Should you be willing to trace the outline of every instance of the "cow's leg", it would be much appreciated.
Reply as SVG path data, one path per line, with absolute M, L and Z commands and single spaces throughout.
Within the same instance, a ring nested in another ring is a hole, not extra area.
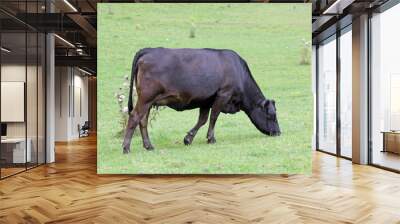
M 131 141 L 134 131 L 140 120 L 139 117 L 138 112 L 137 114 L 136 110 L 133 110 L 129 115 L 128 123 L 125 131 L 125 135 L 123 143 L 123 153 L 125 154 L 130 152 L 130 147 Z
M 147 127 L 149 114 L 150 114 L 150 109 L 152 108 L 149 108 L 149 109 L 143 118 L 140 122 L 140 129 L 143 143 L 143 147 L 148 150 L 153 150 L 154 148 L 151 143 L 149 138 L 148 133 Z
M 130 113 L 128 122 L 123 143 L 123 153 L 129 153 L 130 151 L 130 146 L 133 134 L 135 129 L 140 122 L 146 114 L 151 106 L 151 103 L 141 103 L 141 101 L 139 101 L 136 105 L 134 110 Z
M 215 100 L 211 109 L 211 112 L 209 126 L 207 134 L 207 140 L 209 144 L 213 144 L 216 143 L 216 140 L 214 136 L 214 130 L 215 124 L 221 111 L 223 106 L 229 101 L 230 94 L 228 93 L 224 93 L 226 94 L 219 94 L 217 98 Z
M 211 108 L 200 108 L 199 112 L 200 110 L 198 121 L 196 125 L 188 132 L 184 139 L 184 144 L 186 145 L 190 145 L 192 142 L 200 127 L 202 127 L 207 121 L 210 109 Z

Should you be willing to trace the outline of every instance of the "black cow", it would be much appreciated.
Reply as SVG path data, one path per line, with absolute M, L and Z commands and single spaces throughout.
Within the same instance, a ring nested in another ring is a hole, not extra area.
M 233 114 L 241 110 L 245 112 L 257 129 L 267 135 L 275 136 L 280 134 L 276 113 L 275 101 L 266 99 L 252 76 L 247 63 L 235 52 L 231 50 L 203 49 L 179 49 L 157 48 L 145 48 L 137 52 L 133 60 L 128 107 L 129 111 L 129 119 L 123 144 L 123 153 L 130 153 L 130 145 L 134 130 L 139 124 L 144 146 L 148 151 L 154 149 L 148 137 L 147 126 L 149 112 L 152 106 L 167 106 L 178 111 L 199 108 L 200 112 L 198 122 L 187 134 L 183 140 L 186 145 L 191 144 L 199 128 L 205 124 L 211 109 L 209 128 L 207 135 L 208 143 L 215 143 L 214 130 L 215 124 L 220 112 Z M 137 92 L 137 103 L 133 109 L 132 96 L 132 88 L 135 81 Z

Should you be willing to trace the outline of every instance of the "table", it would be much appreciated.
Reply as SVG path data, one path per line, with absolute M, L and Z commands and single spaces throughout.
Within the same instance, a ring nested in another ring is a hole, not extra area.
M 30 138 L 27 138 L 27 141 L 25 141 L 25 138 L 7 138 L 5 139 L 1 139 L 1 147 L 2 152 L 1 153 L 2 159 L 6 159 L 6 163 L 22 163 L 31 162 L 31 148 L 32 142 Z M 28 143 L 26 149 L 26 153 L 25 150 L 25 146 L 26 142 Z
M 390 152 L 398 154 L 400 154 L 400 131 L 384 131 L 380 133 L 383 133 L 383 148 L 382 152 Z

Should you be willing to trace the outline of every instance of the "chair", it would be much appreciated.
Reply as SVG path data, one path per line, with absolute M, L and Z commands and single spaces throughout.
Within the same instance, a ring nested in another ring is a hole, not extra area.
M 89 132 L 90 126 L 89 121 L 85 121 L 85 123 L 80 127 L 79 123 L 78 126 L 79 138 L 84 137 L 85 137 L 89 136 Z

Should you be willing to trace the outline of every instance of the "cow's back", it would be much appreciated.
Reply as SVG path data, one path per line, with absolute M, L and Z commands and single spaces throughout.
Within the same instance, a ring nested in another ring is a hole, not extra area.
M 179 105 L 172 105 L 173 108 L 181 110 L 200 106 L 206 102 L 207 104 L 212 103 L 212 100 L 220 89 L 227 88 L 236 89 L 240 89 L 241 81 L 241 69 L 238 63 L 237 55 L 232 51 L 228 50 L 200 49 L 179 49 L 157 48 L 146 49 L 146 53 L 139 59 L 139 69 L 143 71 L 141 75 L 160 84 L 164 93 L 176 94 L 177 99 L 169 101 L 179 102 Z

